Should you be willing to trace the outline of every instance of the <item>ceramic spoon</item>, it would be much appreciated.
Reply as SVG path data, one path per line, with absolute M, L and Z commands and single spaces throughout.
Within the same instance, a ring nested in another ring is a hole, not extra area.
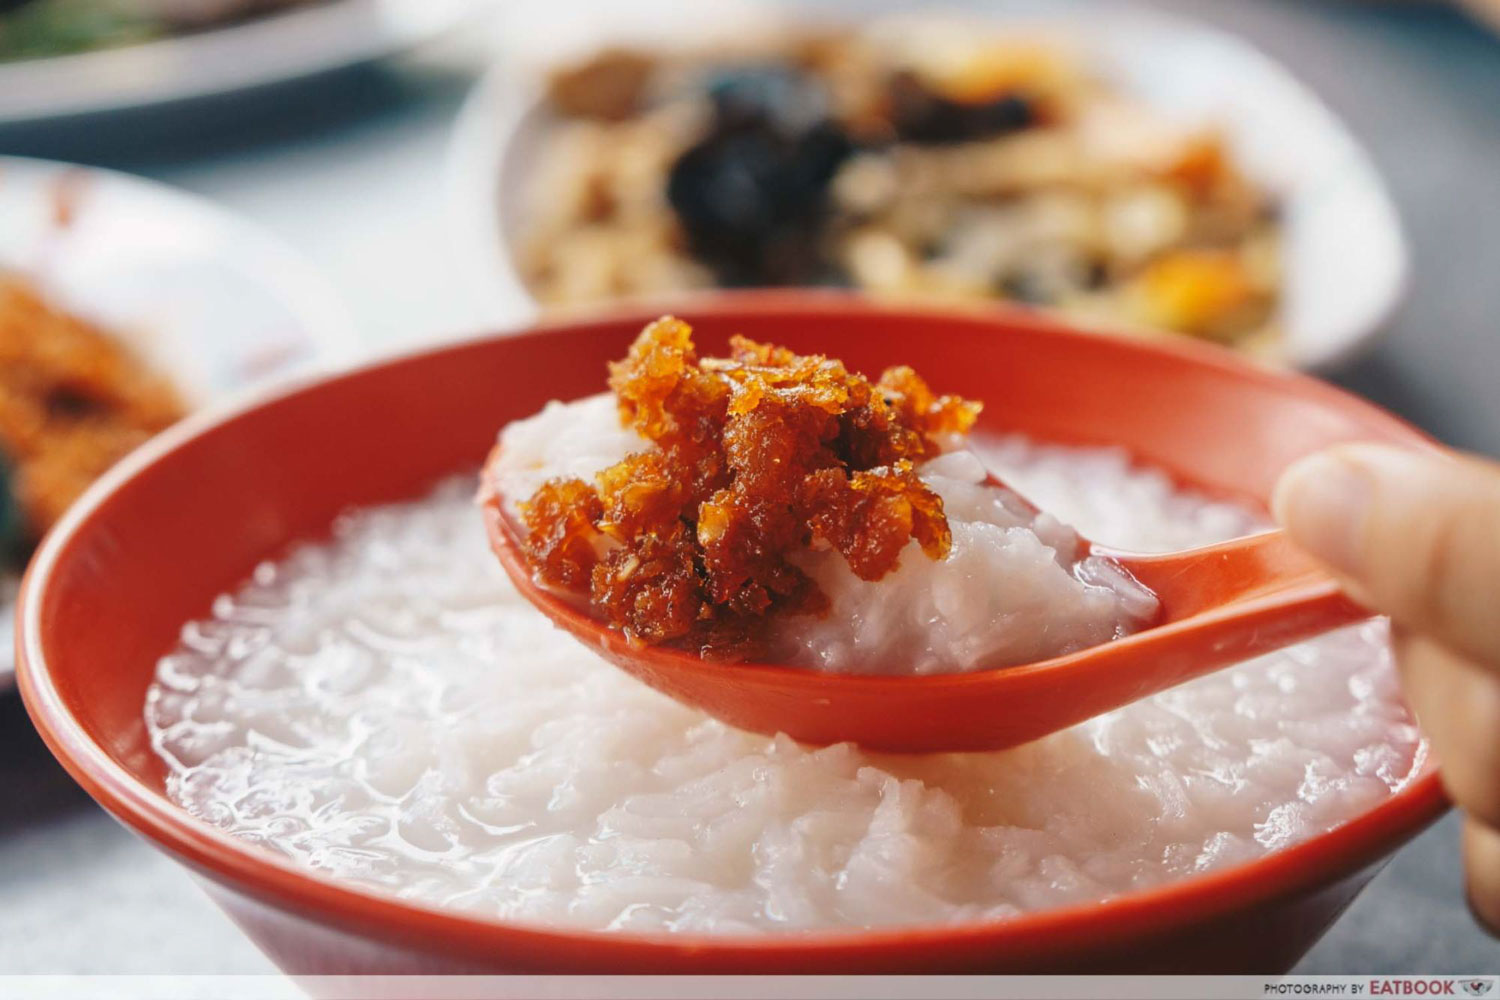
M 1111 549 L 1080 539 L 1080 558 L 1090 552 L 1112 558 L 1159 598 L 1160 610 L 1154 624 L 1134 634 L 1070 654 L 1029 664 L 954 674 L 903 676 L 833 674 L 787 666 L 706 661 L 688 650 L 632 644 L 622 633 L 592 616 L 584 606 L 539 584 L 523 557 L 521 529 L 507 513 L 504 498 L 489 492 L 482 501 L 490 543 L 519 592 L 560 626 L 620 668 L 670 696 L 737 727 L 767 734 L 781 732 L 813 745 L 850 741 L 875 749 L 910 752 L 994 750 L 1027 742 L 1207 673 L 1371 616 L 1343 595 L 1335 583 L 1278 530 L 1200 548 L 1164 554 L 1140 554 Z

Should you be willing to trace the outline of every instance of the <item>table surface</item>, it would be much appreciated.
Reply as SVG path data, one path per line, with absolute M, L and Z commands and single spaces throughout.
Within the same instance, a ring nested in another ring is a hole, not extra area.
M 468 45 L 263 93 L 75 127 L 0 130 L 0 153 L 47 156 L 132 170 L 201 193 L 266 225 L 322 267 L 349 304 L 372 349 L 386 349 L 495 324 L 448 235 L 443 174 L 446 145 L 475 60 Z M 1500 455 L 1500 343 L 1495 317 L 1500 311 L 1500 42 L 1456 13 L 1433 5 L 1357 4 L 1342 0 L 1164 0 L 1159 5 L 1215 21 L 1257 42 L 1319 92 L 1368 146 L 1394 192 L 1410 235 L 1416 264 L 1412 290 L 1378 347 L 1333 377 L 1457 445 Z M 0 973 L 250 973 L 270 966 L 176 866 L 120 828 L 72 784 L 39 744 L 15 695 L 0 695 Z M 1477 930 L 1462 901 L 1455 818 L 1451 816 L 1408 845 L 1298 967 L 1306 973 L 1493 973 L 1500 967 L 1500 944 Z

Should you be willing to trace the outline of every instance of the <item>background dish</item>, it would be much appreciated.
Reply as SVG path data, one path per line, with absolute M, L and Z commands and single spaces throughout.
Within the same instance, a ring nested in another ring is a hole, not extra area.
M 1289 364 L 1302 368 L 1325 367 L 1343 359 L 1374 336 L 1399 299 L 1406 280 L 1407 252 L 1398 217 L 1368 157 L 1328 109 L 1283 69 L 1243 40 L 1192 22 L 1127 7 L 1079 4 L 1072 15 L 1035 15 L 1024 5 L 984 16 L 986 24 L 1039 31 L 1078 45 L 1095 60 L 1100 72 L 1174 121 L 1222 121 L 1232 150 L 1249 174 L 1282 199 L 1285 226 L 1284 355 Z M 528 171 L 538 155 L 547 117 L 540 107 L 541 76 L 537 70 L 500 67 L 478 83 L 462 115 L 450 154 L 450 216 L 456 237 L 473 258 L 475 277 L 497 319 L 533 315 L 537 307 L 516 270 Z M 723 26 L 700 34 L 699 43 L 728 33 Z M 592 41 L 597 47 L 614 37 L 601 30 Z M 763 19 L 753 19 L 752 30 L 764 28 Z
M 254 87 L 299 78 L 388 56 L 435 37 L 487 5 L 486 0 L 331 0 L 201 32 L 122 47 L 0 64 L 0 124 L 156 104 Z
M 61 307 L 100 324 L 167 376 L 192 407 L 256 383 L 352 358 L 357 344 L 343 305 L 317 275 L 291 251 L 254 226 L 200 200 L 147 181 L 112 172 L 35 160 L 0 157 L 0 269 L 16 271 Z M 0 616 L 0 691 L 13 684 L 10 601 L 15 581 L 0 579 L 5 594 Z

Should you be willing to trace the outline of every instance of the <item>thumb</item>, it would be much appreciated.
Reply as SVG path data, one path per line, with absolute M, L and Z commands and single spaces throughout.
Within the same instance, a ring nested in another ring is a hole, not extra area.
M 1484 664 L 1500 665 L 1500 466 L 1474 458 L 1370 444 L 1344 445 L 1303 459 L 1291 466 L 1277 485 L 1272 504 L 1276 516 L 1294 541 L 1329 565 L 1356 599 L 1413 631 L 1425 635 Z

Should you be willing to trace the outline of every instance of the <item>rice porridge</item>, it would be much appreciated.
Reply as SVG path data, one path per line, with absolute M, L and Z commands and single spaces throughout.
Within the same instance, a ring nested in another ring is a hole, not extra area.
M 180 647 L 161 661 L 144 713 L 154 746 L 168 766 L 168 793 L 194 816 L 324 874 L 422 903 L 544 925 L 730 934 L 978 920 L 1094 900 L 1242 862 L 1320 834 L 1388 797 L 1410 778 L 1425 751 L 1398 693 L 1383 622 L 1363 624 L 1194 681 L 1026 746 L 992 754 L 876 755 L 845 744 L 819 749 L 736 731 L 666 698 L 599 660 L 516 595 L 488 550 L 473 503 L 474 481 L 462 477 L 418 501 L 350 513 L 330 541 L 304 545 L 216 602 L 211 618 L 184 627 Z M 1220 540 L 1256 527 L 1252 513 L 1173 491 L 1167 479 L 1113 451 L 1056 448 L 1011 439 L 974 444 L 1010 484 L 1093 539 L 1130 549 L 1165 550 Z M 582 471 L 599 468 L 598 455 L 578 457 Z

